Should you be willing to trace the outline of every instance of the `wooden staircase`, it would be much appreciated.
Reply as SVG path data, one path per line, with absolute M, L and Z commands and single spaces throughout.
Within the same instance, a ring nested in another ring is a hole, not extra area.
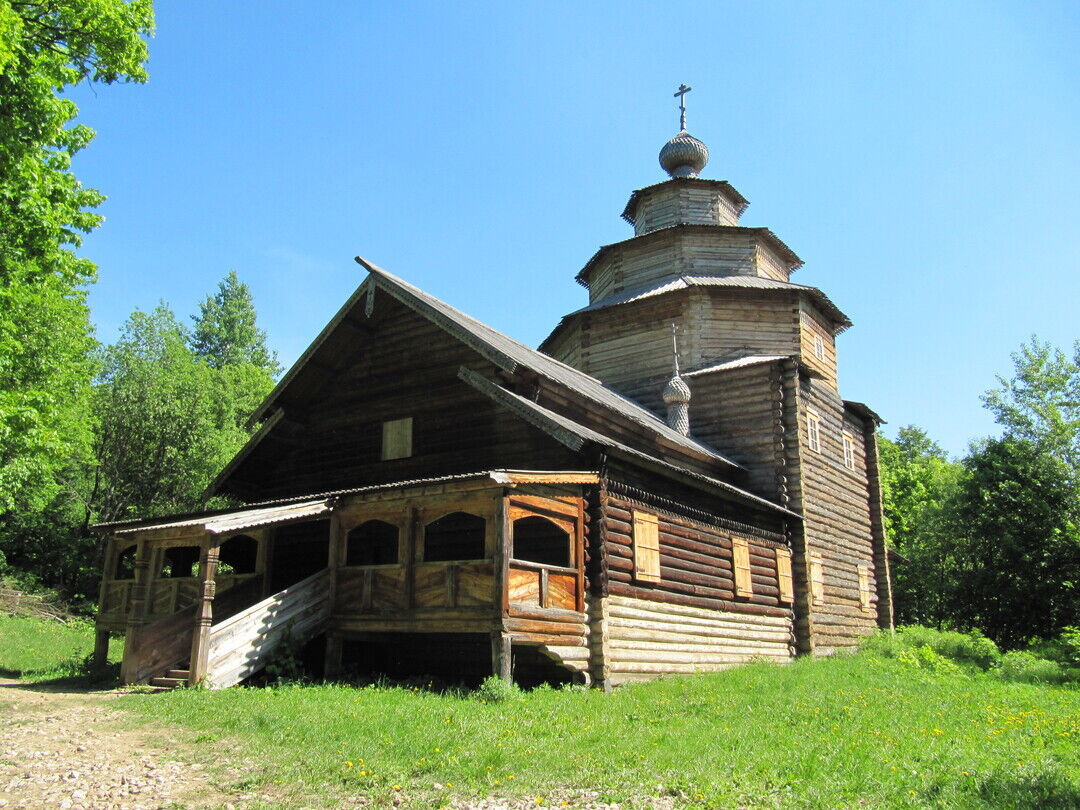
M 164 676 L 155 677 L 150 679 L 149 685 L 166 691 L 170 691 L 182 686 L 186 686 L 190 684 L 190 669 L 168 669 Z
M 282 642 L 290 635 L 306 640 L 323 632 L 330 616 L 330 570 L 323 570 L 271 596 L 239 609 L 245 594 L 238 588 L 229 590 L 215 604 L 215 614 L 221 608 L 206 636 L 206 669 L 201 679 L 210 688 L 222 688 L 234 685 L 263 669 Z M 193 683 L 190 659 L 195 618 L 194 608 L 188 608 L 137 630 L 139 643 L 130 646 L 131 653 L 137 657 L 130 663 L 134 676 L 126 682 L 144 684 L 161 691 L 170 690 Z M 125 649 L 125 665 L 129 651 Z

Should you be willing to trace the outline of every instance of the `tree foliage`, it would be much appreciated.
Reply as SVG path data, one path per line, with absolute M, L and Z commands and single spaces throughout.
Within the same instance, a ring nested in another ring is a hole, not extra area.
M 962 470 L 960 465 L 949 460 L 946 453 L 920 428 L 909 425 L 900 428 L 895 442 L 883 437 L 880 442 L 880 458 L 884 513 L 888 536 L 893 547 L 904 559 L 904 563 L 896 567 L 893 574 L 894 608 L 898 623 L 941 625 L 948 611 L 943 599 L 951 564 L 945 519 Z
M 1072 357 L 1034 336 L 1012 355 L 1015 376 L 1009 379 L 998 377 L 1000 387 L 986 392 L 982 400 L 1008 434 L 1035 443 L 1061 458 L 1075 470 L 1080 466 L 1080 340 L 1074 343 Z
M 204 298 L 198 316 L 193 316 L 194 326 L 191 345 L 197 355 L 204 358 L 214 368 L 249 364 L 263 370 L 273 378 L 281 372 L 276 353 L 267 348 L 265 331 L 257 327 L 254 303 L 248 286 L 239 280 L 234 270 L 219 283 L 217 294 Z
M 150 0 L 55 0 L 46 3 L 0 0 L 0 515 L 15 509 L 41 509 L 59 493 L 58 481 L 74 458 L 86 452 L 88 433 L 85 404 L 93 369 L 88 357 L 93 344 L 83 288 L 94 280 L 95 265 L 74 253 L 84 233 L 96 227 L 101 218 L 91 210 L 105 198 L 97 191 L 83 187 L 71 171 L 71 158 L 89 142 L 94 132 L 73 122 L 77 106 L 61 93 L 81 81 L 144 81 L 147 47 L 143 37 L 153 28 Z
M 949 543 L 953 567 L 951 592 L 947 596 L 955 623 L 964 629 L 977 628 L 1004 647 L 1014 648 L 1035 639 L 1054 638 L 1080 617 L 1080 499 L 1075 478 L 1064 461 L 1029 439 L 1008 436 L 980 443 L 964 461 L 964 473 L 951 507 Z

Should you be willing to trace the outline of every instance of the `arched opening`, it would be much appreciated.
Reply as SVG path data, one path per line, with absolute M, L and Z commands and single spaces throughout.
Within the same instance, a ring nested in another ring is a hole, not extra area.
M 122 551 L 117 555 L 115 568 L 112 578 L 117 580 L 134 579 L 135 563 L 137 552 L 137 545 L 131 545 Z
M 429 562 L 480 559 L 485 558 L 485 520 L 478 516 L 462 512 L 452 512 L 426 525 L 424 539 L 424 561 Z
M 529 516 L 513 521 L 513 559 L 555 566 L 567 567 L 571 565 L 570 544 L 570 534 L 551 520 L 538 516 Z
M 363 523 L 348 532 L 347 539 L 345 566 L 364 566 L 398 564 L 399 527 L 381 520 L 373 519 Z
M 195 567 L 198 562 L 200 554 L 200 548 L 196 546 L 169 547 L 164 552 L 160 578 L 186 578 L 195 575 Z
M 255 573 L 258 553 L 258 541 L 250 536 L 241 534 L 231 537 L 220 546 L 218 574 L 248 574 Z

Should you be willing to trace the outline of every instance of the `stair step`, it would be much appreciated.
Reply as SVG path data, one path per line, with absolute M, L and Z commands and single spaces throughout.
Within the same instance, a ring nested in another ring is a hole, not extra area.
M 172 678 L 177 678 L 187 680 L 190 678 L 190 670 L 186 669 L 171 669 L 166 672 L 165 677 Z
M 170 677 L 156 677 L 149 680 L 150 685 L 168 688 L 176 688 L 183 685 L 187 685 L 188 682 L 186 678 Z

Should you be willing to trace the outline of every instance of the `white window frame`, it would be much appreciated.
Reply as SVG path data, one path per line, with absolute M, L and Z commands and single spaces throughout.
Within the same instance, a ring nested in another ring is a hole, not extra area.
M 821 454 L 821 424 L 820 415 L 815 411 L 807 410 L 806 417 L 808 448 Z
M 818 360 L 825 361 L 826 357 L 825 352 L 825 347 L 823 339 L 821 335 L 814 333 L 814 353 Z
M 842 433 L 843 455 L 843 463 L 848 470 L 855 471 L 855 448 L 853 435 L 847 432 Z

